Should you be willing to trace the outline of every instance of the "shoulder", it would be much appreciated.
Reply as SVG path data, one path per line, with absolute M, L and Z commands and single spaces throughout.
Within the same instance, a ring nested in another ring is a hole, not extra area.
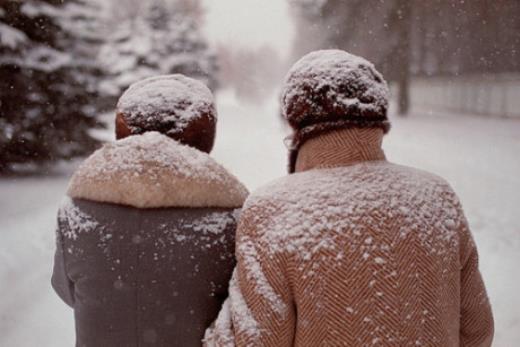
M 319 200 L 338 195 L 359 195 L 360 191 L 377 190 L 383 193 L 401 188 L 408 190 L 421 187 L 454 194 L 448 182 L 440 176 L 418 169 L 383 161 L 378 161 L 356 164 L 356 165 L 327 169 L 311 170 L 286 176 L 275 180 L 263 186 L 251 194 L 244 207 L 246 209 L 275 202 L 284 203 L 296 203 L 300 201 L 310 199 Z
M 315 217 L 323 219 L 323 215 L 319 216 L 325 209 L 335 182 L 336 175 L 328 170 L 315 170 L 292 174 L 275 180 L 263 186 L 251 194 L 244 204 L 237 231 L 237 239 L 242 240 L 250 238 L 254 240 L 257 245 L 262 245 L 272 254 L 285 250 L 289 247 L 300 247 L 313 242 L 318 242 L 320 230 L 322 220 L 315 222 Z M 296 246 L 290 240 L 301 239 L 303 243 Z
M 67 193 L 71 198 L 75 198 L 126 205 L 142 208 L 173 207 L 221 207 L 232 208 L 241 206 L 249 193 L 243 184 L 207 154 L 190 147 L 178 143 L 165 136 L 155 132 L 150 132 L 107 144 L 93 154 L 80 166 L 71 179 Z
M 396 164 L 392 163 L 388 163 L 379 170 L 387 170 L 389 174 L 389 180 L 393 180 L 398 179 L 402 180 L 407 183 L 412 184 L 424 185 L 429 186 L 437 186 L 447 191 L 453 191 L 449 183 L 442 177 L 434 173 L 420 169 L 403 165 Z
M 383 161 L 328 169 L 312 170 L 283 177 L 264 186 L 251 194 L 244 205 L 242 213 L 242 221 L 251 225 L 257 234 L 276 233 L 282 235 L 297 234 L 301 228 L 303 234 L 307 234 L 312 227 L 333 228 L 342 226 L 347 216 L 383 209 L 387 210 L 399 205 L 422 206 L 433 211 L 446 211 L 451 214 L 459 210 L 459 201 L 449 184 L 441 177 L 424 171 Z
M 57 218 L 58 227 L 57 232 L 66 238 L 76 240 L 80 234 L 90 232 L 95 229 L 102 226 L 95 216 L 84 209 L 78 203 L 78 202 L 66 196 L 62 201 L 59 208 Z
M 406 166 L 394 164 L 389 164 L 388 168 L 390 175 L 388 179 L 390 193 L 401 192 L 399 193 L 418 197 L 422 200 L 434 202 L 437 201 L 439 206 L 448 204 L 460 209 L 460 200 L 449 182 L 441 176 L 424 170 Z

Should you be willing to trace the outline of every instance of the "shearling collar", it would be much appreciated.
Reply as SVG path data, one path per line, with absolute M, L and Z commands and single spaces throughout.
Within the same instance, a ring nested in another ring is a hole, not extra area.
M 382 148 L 382 140 L 385 132 L 379 128 L 349 128 L 347 129 L 336 130 L 322 134 L 305 142 L 299 150 L 296 162 L 295 171 L 299 172 L 313 169 L 334 167 L 351 165 L 359 162 L 379 160 L 386 160 L 384 152 Z
M 197 208 L 210 207 L 236 208 L 242 206 L 249 192 L 238 179 L 205 153 L 179 143 L 157 132 L 148 132 L 142 135 L 131 136 L 105 145 L 85 160 L 73 176 L 69 185 L 68 194 L 71 198 L 125 205 L 141 208 L 191 207 Z

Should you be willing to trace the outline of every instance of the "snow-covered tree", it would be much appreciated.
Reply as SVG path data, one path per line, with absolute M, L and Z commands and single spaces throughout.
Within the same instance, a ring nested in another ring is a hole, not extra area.
M 112 74 L 105 82 L 105 87 L 117 95 L 132 83 L 140 79 L 160 74 L 181 73 L 194 78 L 200 79 L 213 89 L 217 87 L 216 74 L 216 56 L 209 47 L 200 29 L 200 7 L 196 6 L 199 1 L 166 0 L 150 0 L 139 3 L 140 11 L 132 13 L 128 12 L 126 17 L 120 18 L 109 40 L 100 53 L 100 60 Z
M 5 169 L 9 164 L 23 162 L 38 162 L 86 154 L 96 146 L 97 142 L 89 133 L 89 129 L 98 125 L 96 120 L 97 110 L 93 102 L 97 95 L 96 85 L 101 74 L 96 65 L 96 55 L 93 49 L 99 42 L 94 28 L 97 10 L 94 3 L 77 0 L 28 0 L 18 1 L 9 0 L 0 2 L 0 166 Z

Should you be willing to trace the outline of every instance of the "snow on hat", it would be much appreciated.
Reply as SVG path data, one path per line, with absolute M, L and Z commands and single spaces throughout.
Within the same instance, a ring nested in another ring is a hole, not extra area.
M 385 132 L 389 130 L 389 124 L 387 116 L 389 90 L 386 82 L 381 74 L 375 69 L 374 65 L 365 59 L 340 50 L 319 50 L 306 55 L 297 62 L 290 70 L 287 76 L 282 98 L 282 104 L 284 115 L 291 126 L 296 130 L 323 123 L 340 123 L 346 126 L 376 126 L 384 128 Z
M 203 83 L 180 74 L 175 74 L 148 78 L 133 84 L 122 95 L 117 105 L 116 134 L 118 139 L 151 131 L 158 131 L 182 143 L 209 153 L 213 147 L 216 129 L 217 114 L 212 93 Z
M 294 131 L 289 156 L 289 172 L 294 172 L 298 152 L 300 147 L 308 140 L 326 132 L 352 127 L 375 127 L 382 128 L 386 134 L 391 127 L 387 117 L 389 91 L 388 86 L 382 75 L 375 69 L 374 65 L 365 59 L 340 50 L 320 50 L 309 53 L 299 60 L 290 70 L 286 78 L 285 87 L 282 94 L 282 107 L 284 115 Z

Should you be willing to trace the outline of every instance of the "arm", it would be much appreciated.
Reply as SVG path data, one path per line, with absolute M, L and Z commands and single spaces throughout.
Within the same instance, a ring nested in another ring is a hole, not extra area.
M 62 218 L 58 218 L 58 229 L 56 233 L 56 250 L 54 260 L 54 265 L 53 272 L 51 280 L 52 285 L 55 291 L 65 303 L 72 307 L 73 307 L 74 303 L 74 284 L 69 278 L 67 274 L 66 269 L 65 252 L 63 248 L 63 242 L 61 230 L 64 226 L 60 219 Z
M 295 332 L 296 314 L 289 282 L 286 277 L 287 261 L 283 254 L 274 254 L 270 253 L 267 245 L 256 232 L 254 226 L 245 218 L 241 221 L 237 234 L 237 265 L 230 283 L 229 295 L 216 322 L 208 331 L 206 335 L 206 346 L 217 346 L 221 347 L 236 346 L 274 346 L 279 347 L 292 346 Z
M 466 222 L 464 220 L 461 241 L 461 263 L 462 267 L 461 274 L 461 302 L 460 343 L 460 347 L 490 347 L 492 342 L 494 331 L 494 323 L 490 304 L 478 265 L 478 252 Z

